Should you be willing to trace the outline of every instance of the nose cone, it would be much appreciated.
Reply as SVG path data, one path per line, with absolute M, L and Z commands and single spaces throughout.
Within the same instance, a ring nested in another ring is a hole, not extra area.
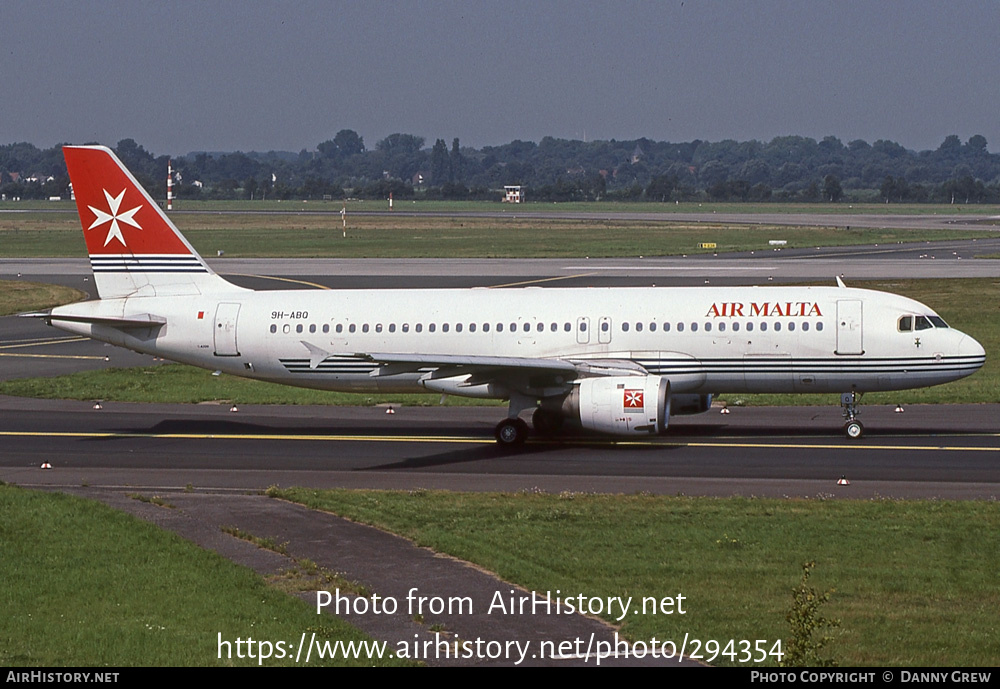
M 981 344 L 976 340 L 968 335 L 964 335 L 959 344 L 959 355 L 963 357 L 967 357 L 975 362 L 977 370 L 985 363 L 985 351 Z

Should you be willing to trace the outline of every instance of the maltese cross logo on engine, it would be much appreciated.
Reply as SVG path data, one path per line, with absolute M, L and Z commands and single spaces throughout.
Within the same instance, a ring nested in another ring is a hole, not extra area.
M 87 207 L 95 214 L 96 219 L 87 230 L 91 230 L 110 221 L 110 226 L 104 243 L 105 247 L 115 238 L 124 246 L 127 246 L 118 223 L 120 222 L 141 230 L 141 226 L 134 219 L 135 213 L 142 208 L 142 204 L 130 210 L 119 213 L 119 208 L 125 194 L 125 188 L 117 197 L 113 197 L 105 188 L 104 193 L 109 206 L 110 213 L 102 211 L 92 206 Z
M 642 410 L 644 406 L 642 390 L 624 390 L 623 405 L 626 410 Z

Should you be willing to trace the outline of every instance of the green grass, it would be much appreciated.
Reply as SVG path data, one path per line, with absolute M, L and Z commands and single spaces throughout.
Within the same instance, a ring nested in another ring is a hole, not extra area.
M 404 406 L 428 406 L 439 404 L 439 395 L 417 394 L 412 395 L 339 393 L 303 389 L 222 375 L 213 377 L 210 372 L 182 365 L 166 365 L 144 368 L 81 372 L 61 377 L 21 379 L 0 382 L 0 394 L 29 397 L 89 400 L 96 399 L 130 402 L 192 403 L 218 400 L 249 404 L 358 405 L 394 404 Z M 996 295 L 1000 293 L 1000 280 L 976 279 L 875 281 L 851 283 L 851 287 L 864 287 L 903 294 L 927 304 L 941 314 L 950 325 L 971 335 L 983 345 L 987 352 L 986 365 L 973 376 L 938 387 L 888 393 L 865 394 L 864 403 L 886 404 L 989 403 L 998 401 L 997 392 L 1000 388 L 1000 324 Z M 731 404 L 764 405 L 837 405 L 838 395 L 765 395 L 727 394 L 720 398 Z M 495 405 L 499 402 L 448 396 L 447 405 Z
M 771 250 L 768 240 L 785 239 L 789 248 L 943 240 L 995 236 L 997 232 L 928 231 L 848 228 L 849 215 L 839 227 L 808 227 L 671 222 L 669 212 L 662 212 L 662 218 L 651 221 L 524 219 L 513 209 L 503 218 L 370 216 L 350 215 L 345 239 L 339 215 L 276 215 L 264 213 L 244 215 L 178 214 L 172 218 L 200 254 L 211 257 L 223 250 L 226 257 L 339 257 L 347 258 L 648 256 L 759 250 Z M 86 257 L 78 218 L 72 213 L 27 212 L 14 215 L 0 215 L 0 257 Z M 614 206 L 611 210 L 640 211 L 658 204 L 641 204 L 637 206 Z M 715 207 L 711 210 L 749 212 L 747 207 Z M 602 210 L 570 205 L 556 210 Z M 716 243 L 716 249 L 699 249 L 701 242 Z M 756 208 L 764 212 L 774 212 L 762 206 Z M 538 204 L 546 209 L 553 204 Z
M 1000 556 L 1000 506 L 996 502 L 854 501 L 732 499 L 566 494 L 463 494 L 423 491 L 406 492 L 273 490 L 269 493 L 399 533 L 421 545 L 477 564 L 507 580 L 539 592 L 560 590 L 566 596 L 686 596 L 686 615 L 630 615 L 622 631 L 633 640 L 696 638 L 706 640 L 787 638 L 792 589 L 799 584 L 804 561 L 817 561 L 810 584 L 821 591 L 837 589 L 821 614 L 843 621 L 825 653 L 844 666 L 993 666 L 1000 657 L 1000 626 L 996 614 L 1000 601 L 994 566 Z
M 198 666 L 257 665 L 257 660 L 236 658 L 236 638 L 298 642 L 303 632 L 325 639 L 364 640 L 368 638 L 341 620 L 326 616 L 319 618 L 308 604 L 270 587 L 260 576 L 156 527 L 94 502 L 63 495 L 38 493 L 0 484 L 0 606 L 0 665 L 45 667 L 68 666 Z M 217 658 L 219 635 L 232 642 L 234 658 Z M 292 659 L 266 661 L 266 665 L 293 665 Z M 367 658 L 356 665 L 373 665 Z
M 209 371 L 179 364 L 165 365 L 127 369 L 115 368 L 97 371 L 87 371 L 50 378 L 31 378 L 0 381 L 0 394 L 51 399 L 101 400 L 126 402 L 169 403 L 231 402 L 239 405 L 250 404 L 369 406 L 383 404 L 394 404 L 400 406 L 429 406 L 439 404 L 440 394 L 407 394 L 403 395 L 343 393 L 296 388 L 278 384 L 244 379 L 225 375 L 215 376 Z M 500 403 L 488 400 L 471 400 L 449 396 L 444 403 L 448 405 L 474 404 L 493 405 Z
M 0 280 L 0 316 L 48 308 L 85 299 L 87 295 L 79 290 L 62 286 L 16 280 Z
M 673 214 L 680 213 L 737 213 L 910 215 L 1000 215 L 1000 205 L 972 204 L 801 203 L 674 202 L 567 202 L 563 203 L 530 201 L 523 204 L 504 204 L 499 202 L 426 200 L 418 199 L 395 199 L 394 210 L 433 213 L 496 211 L 508 213 L 527 212 L 605 212 L 610 211 Z M 250 201 L 174 200 L 174 211 L 254 211 L 275 212 L 326 211 L 339 212 L 344 204 L 342 199 L 327 201 L 283 200 Z M 23 212 L 34 210 L 76 212 L 76 204 L 67 200 L 57 202 L 28 200 L 0 202 L 0 210 L 15 210 Z M 388 210 L 387 200 L 351 200 L 346 202 L 348 212 L 367 210 Z

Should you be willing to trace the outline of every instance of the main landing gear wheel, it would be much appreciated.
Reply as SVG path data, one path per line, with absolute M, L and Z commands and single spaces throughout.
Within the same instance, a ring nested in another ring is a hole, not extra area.
M 861 438 L 864 432 L 864 428 L 861 422 L 856 420 L 851 420 L 846 423 L 844 427 L 844 432 L 848 438 L 855 439 Z
M 498 423 L 495 429 L 495 436 L 497 441 L 500 446 L 509 448 L 523 445 L 527 438 L 528 434 L 528 424 L 519 418 L 512 419 L 508 418 Z

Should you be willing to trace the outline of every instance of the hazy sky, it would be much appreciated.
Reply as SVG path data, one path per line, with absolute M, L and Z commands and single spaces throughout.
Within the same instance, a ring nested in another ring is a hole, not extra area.
M 209 150 L 310 150 L 345 127 L 361 134 L 369 148 L 390 133 L 401 132 L 477 146 L 543 138 L 708 140 L 837 135 L 844 141 L 890 139 L 912 149 L 936 148 L 948 134 L 984 134 L 992 152 L 1000 151 L 1000 5 L 993 0 L 942 2 L 938 0 L 681 2 L 411 1 L 399 2 L 249 2 L 129 1 L 11 2 L 0 5 L 0 145 L 24 140 L 46 148 L 60 142 L 113 144 L 129 136 L 156 154 Z

